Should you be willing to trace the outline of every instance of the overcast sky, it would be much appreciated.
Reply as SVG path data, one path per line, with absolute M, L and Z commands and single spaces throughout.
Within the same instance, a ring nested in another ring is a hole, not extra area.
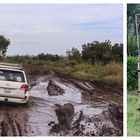
M 73 47 L 75 47 L 81 50 L 81 46 L 82 44 L 91 42 L 95 40 L 102 41 L 110 39 L 112 43 L 123 43 L 123 4 L 4 4 L 0 4 L 0 34 L 4 35 L 11 40 L 11 44 L 9 47 L 7 54 L 10 55 L 17 55 L 17 54 L 21 55 L 28 54 L 35 55 L 43 52 L 44 53 L 61 54 L 65 55 L 65 52 Z

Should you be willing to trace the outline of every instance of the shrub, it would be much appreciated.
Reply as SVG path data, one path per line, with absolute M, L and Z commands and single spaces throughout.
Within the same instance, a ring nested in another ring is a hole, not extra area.
M 137 89 L 138 85 L 138 81 L 137 66 L 137 58 L 136 57 L 128 56 L 127 63 L 127 84 L 128 90 L 132 90 Z
M 77 62 L 76 60 L 67 60 L 67 63 L 66 61 L 65 65 L 73 67 L 74 66 L 78 63 Z

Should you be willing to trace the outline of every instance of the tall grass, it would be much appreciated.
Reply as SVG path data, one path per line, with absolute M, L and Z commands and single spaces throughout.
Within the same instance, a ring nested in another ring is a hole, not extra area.
M 127 109 L 128 107 L 127 114 L 127 130 L 128 136 L 140 136 L 140 116 L 139 116 L 137 108 L 138 108 L 138 100 L 137 91 L 132 91 L 128 93 L 127 104 Z
M 65 74 L 68 74 L 79 79 L 82 79 L 92 81 L 101 81 L 111 85 L 115 85 L 120 86 L 122 87 L 123 83 L 123 67 L 122 63 L 111 62 L 111 63 L 104 65 L 103 65 L 100 63 L 96 63 L 93 65 L 81 62 L 82 63 L 78 63 L 73 61 L 65 60 L 67 61 L 60 61 L 55 64 L 52 63 L 50 64 L 49 65 L 50 68 Z
M 122 87 L 123 81 L 123 67 L 122 63 L 112 62 L 111 62 L 108 64 L 104 65 L 101 63 L 100 62 L 96 63 L 93 65 L 86 63 L 82 62 L 78 62 L 75 60 L 70 60 L 66 58 L 64 60 L 64 58 L 57 61 L 52 61 L 54 62 L 47 60 L 42 60 L 26 59 L 22 59 L 25 57 L 18 59 L 18 57 L 15 59 L 6 59 L 6 62 L 18 63 L 27 64 L 31 64 L 40 65 L 46 67 L 47 69 L 51 69 L 62 73 L 67 74 L 76 78 L 85 80 L 94 81 L 101 81 L 111 85 L 115 85 L 120 86 Z
M 76 68 L 77 71 L 73 72 L 72 75 L 74 75 L 76 77 L 92 81 L 101 81 L 105 82 L 109 84 L 115 85 L 122 86 L 123 80 L 123 75 L 122 64 L 113 62 L 110 63 L 106 65 L 97 64 L 97 63 L 93 65 L 82 64 L 83 69 L 82 70 L 81 66 L 82 65 L 77 65 Z M 77 67 L 79 66 L 79 70 Z

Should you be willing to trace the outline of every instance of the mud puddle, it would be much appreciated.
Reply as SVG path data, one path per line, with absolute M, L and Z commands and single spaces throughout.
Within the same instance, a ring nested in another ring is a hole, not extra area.
M 115 94 L 108 94 L 105 90 L 103 94 L 96 92 L 95 87 L 89 82 L 78 81 L 78 83 L 76 79 L 75 83 L 63 78 L 55 76 L 53 72 L 48 76 L 44 76 L 39 78 L 31 89 L 30 94 L 31 97 L 29 103 L 26 105 L 21 106 L 15 105 L 9 105 L 5 106 L 2 102 L 0 109 L 1 114 L 0 117 L 0 134 L 4 136 L 8 135 L 9 136 L 53 136 L 98 136 L 115 136 L 122 135 L 123 122 L 122 117 L 122 96 Z M 64 90 L 63 94 L 53 96 L 55 95 L 50 96 L 47 88 L 50 80 L 54 80 L 53 81 L 56 85 Z

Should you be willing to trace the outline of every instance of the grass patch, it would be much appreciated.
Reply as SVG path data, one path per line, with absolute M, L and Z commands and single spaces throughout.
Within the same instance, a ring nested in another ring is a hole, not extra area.
M 74 72 L 71 74 L 72 76 L 77 78 L 80 79 L 92 81 L 94 79 L 94 75 L 92 73 L 88 73 L 84 71 L 78 71 Z
M 43 60 L 25 59 L 17 59 L 19 60 L 11 59 L 6 59 L 6 62 L 18 63 L 25 64 L 34 64 L 40 66 L 44 66 L 45 68 L 54 70 L 58 72 L 72 76 L 76 78 L 85 80 L 94 81 L 99 81 L 112 85 L 114 85 L 122 87 L 123 85 L 123 67 L 122 63 L 111 62 L 105 65 L 101 64 L 100 62 L 96 63 L 93 65 L 85 63 L 81 61 L 77 62 L 76 60 L 70 60 L 66 58 L 65 59 L 61 59 L 56 61 Z
M 79 63 L 73 61 L 65 60 L 66 61 L 62 60 L 64 61 L 58 61 L 56 64 L 52 63 L 48 65 L 45 66 L 49 67 L 48 66 L 52 69 L 60 72 L 66 74 L 70 75 L 76 78 L 81 79 L 92 81 L 101 81 L 111 85 L 116 85 L 122 87 L 123 83 L 123 67 L 122 63 L 118 63 L 112 62 L 108 64 L 104 65 L 97 63 L 93 65 L 88 64 L 84 63 L 83 62 Z
M 138 100 L 137 91 L 132 91 L 128 93 L 127 106 L 127 130 L 128 136 L 140 136 L 140 117 L 137 110 L 138 106 Z

